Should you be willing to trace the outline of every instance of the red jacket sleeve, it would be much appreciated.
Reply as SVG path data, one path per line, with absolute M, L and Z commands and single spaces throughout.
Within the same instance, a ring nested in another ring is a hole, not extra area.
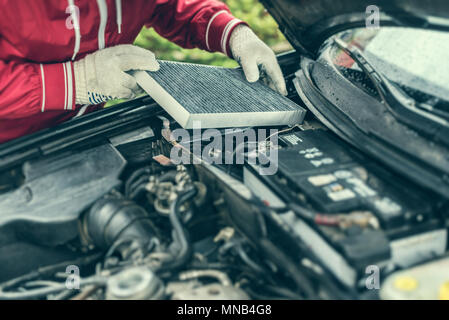
M 220 51 L 230 56 L 229 43 L 230 34 L 236 26 L 245 22 L 233 17 L 225 4 L 217 0 L 166 0 L 164 1 L 158 1 L 153 11 L 152 16 L 147 26 L 152 27 L 162 36 L 175 43 L 185 48 L 192 48 L 197 47 L 211 52 Z
M 73 66 L 72 62 L 49 64 L 23 63 L 14 61 L 10 62 L 0 61 L 0 119 L 12 119 L 25 118 L 38 113 L 54 110 L 70 110 L 75 109 L 75 90 Z

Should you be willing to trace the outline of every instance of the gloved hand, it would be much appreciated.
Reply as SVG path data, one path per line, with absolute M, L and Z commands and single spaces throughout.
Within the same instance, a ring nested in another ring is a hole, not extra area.
M 120 98 L 134 98 L 137 94 L 141 92 L 134 78 L 125 71 L 135 70 L 157 71 L 160 65 L 151 51 L 132 45 L 118 45 L 118 46 L 106 48 L 93 53 L 78 61 L 74 62 L 75 83 L 76 95 L 76 104 L 97 104 L 108 100 Z
M 232 32 L 229 45 L 234 58 L 241 66 L 245 74 L 246 78 L 249 82 L 255 82 L 259 80 L 261 72 L 267 75 L 264 79 L 270 87 L 284 95 L 287 95 L 287 91 L 285 81 L 281 70 L 274 53 L 263 41 L 258 38 L 250 28 L 244 25 L 238 25 Z

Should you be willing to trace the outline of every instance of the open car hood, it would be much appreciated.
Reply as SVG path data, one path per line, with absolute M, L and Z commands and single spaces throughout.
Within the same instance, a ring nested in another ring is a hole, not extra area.
M 261 0 L 269 11 L 277 21 L 282 31 L 298 52 L 304 56 L 299 70 L 294 81 L 297 92 L 310 111 L 327 127 L 339 136 L 366 154 L 421 186 L 445 197 L 449 197 L 449 146 L 447 141 L 427 132 L 423 133 L 424 119 L 419 119 L 419 125 L 411 126 L 413 115 L 394 112 L 391 102 L 383 104 L 353 85 L 336 70 L 330 57 L 331 45 L 323 45 L 331 36 L 345 30 L 370 26 L 389 27 L 405 27 L 449 31 L 449 2 L 440 0 L 395 0 L 391 1 L 381 0 Z M 437 129 L 429 125 L 436 133 Z
M 449 30 L 449 2 L 444 0 L 315 0 L 260 0 L 279 24 L 280 28 L 293 46 L 302 54 L 313 55 L 324 41 L 332 35 L 347 29 L 366 26 L 367 22 L 371 23 L 377 14 L 380 26 L 405 26 L 443 30 Z M 378 15 L 375 11 L 378 7 Z

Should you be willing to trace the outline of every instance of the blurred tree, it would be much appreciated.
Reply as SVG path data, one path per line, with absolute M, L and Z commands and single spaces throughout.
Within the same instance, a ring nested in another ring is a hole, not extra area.
M 181 61 L 229 67 L 233 67 L 237 65 L 234 61 L 219 53 L 211 53 L 196 49 L 184 49 L 172 43 L 158 35 L 153 29 L 143 28 L 139 35 L 135 41 L 136 45 L 152 50 L 159 59 Z M 234 16 L 247 22 L 259 37 L 277 52 L 282 52 L 291 49 L 288 43 L 283 36 L 274 20 L 257 0 L 223 0 L 229 7 Z

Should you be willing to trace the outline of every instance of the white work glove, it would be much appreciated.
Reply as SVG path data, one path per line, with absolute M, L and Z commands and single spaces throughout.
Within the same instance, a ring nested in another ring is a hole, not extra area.
M 232 32 L 230 40 L 230 47 L 233 57 L 241 66 L 248 81 L 251 82 L 255 82 L 259 80 L 261 73 L 267 77 L 263 77 L 265 82 L 273 89 L 284 95 L 288 95 L 284 78 L 276 57 L 273 51 L 261 40 L 254 33 L 250 28 L 244 25 L 238 25 Z
M 113 99 L 128 99 L 133 98 L 142 91 L 132 76 L 126 73 L 126 71 L 135 70 L 158 71 L 160 66 L 152 52 L 136 46 L 130 45 L 119 45 L 97 51 L 74 63 L 76 98 L 76 104 L 96 104 Z

